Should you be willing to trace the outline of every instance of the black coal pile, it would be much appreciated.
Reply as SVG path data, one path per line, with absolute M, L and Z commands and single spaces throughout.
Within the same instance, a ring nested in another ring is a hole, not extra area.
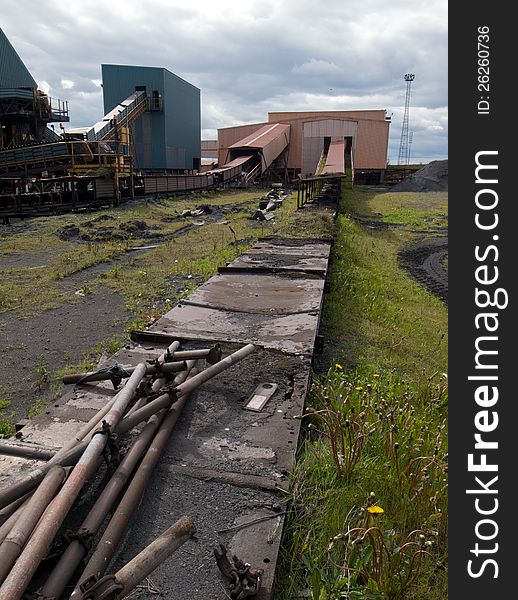
M 442 160 L 438 161 L 433 161 L 428 164 L 403 181 L 391 188 L 391 191 L 410 192 L 435 192 L 448 191 L 448 160 Z

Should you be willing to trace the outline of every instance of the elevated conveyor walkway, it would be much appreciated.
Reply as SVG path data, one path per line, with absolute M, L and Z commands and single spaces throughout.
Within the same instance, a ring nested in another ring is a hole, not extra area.
M 235 143 L 229 147 L 229 160 L 231 161 L 243 155 L 253 155 L 258 157 L 258 162 L 261 166 L 261 173 L 264 173 L 289 145 L 290 139 L 290 124 L 275 123 L 265 125 L 250 135 Z
M 45 170 L 52 172 L 62 172 L 80 170 L 99 167 L 116 167 L 124 171 L 124 159 L 116 159 L 118 148 L 108 145 L 118 139 L 118 129 L 128 126 L 142 115 L 147 110 L 147 96 L 145 91 L 137 91 L 104 116 L 102 120 L 87 128 L 69 129 L 64 135 L 64 139 L 50 143 L 35 145 L 29 145 L 0 151 L 0 174 L 7 175 L 30 174 Z
M 324 176 L 338 174 L 336 175 L 341 175 L 345 174 L 345 142 L 344 138 L 331 139 L 325 162 L 319 174 Z

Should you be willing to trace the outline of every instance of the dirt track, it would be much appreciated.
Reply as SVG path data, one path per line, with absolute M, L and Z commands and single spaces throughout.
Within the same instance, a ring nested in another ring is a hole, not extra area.
M 439 297 L 446 303 L 448 302 L 448 272 L 445 266 L 445 261 L 448 251 L 448 237 L 433 237 L 418 243 L 406 249 L 399 254 L 399 261 L 401 266 L 408 270 L 414 279 L 423 285 L 432 293 Z

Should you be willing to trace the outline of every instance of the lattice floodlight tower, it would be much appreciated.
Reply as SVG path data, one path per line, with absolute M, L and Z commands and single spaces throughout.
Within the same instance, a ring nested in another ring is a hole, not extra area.
M 411 149 L 413 140 L 413 131 L 410 131 L 409 136 L 408 149 L 406 159 L 406 164 L 410 164 Z
M 412 83 L 415 78 L 415 74 L 411 73 L 404 74 L 404 79 L 406 82 L 406 90 L 405 107 L 402 127 L 399 151 L 398 160 L 398 165 L 404 164 L 408 164 L 409 160 L 409 112 L 411 88 Z

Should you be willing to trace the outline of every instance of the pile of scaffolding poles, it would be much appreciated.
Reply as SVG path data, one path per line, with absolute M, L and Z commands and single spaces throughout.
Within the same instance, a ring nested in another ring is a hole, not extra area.
M 89 421 L 67 445 L 50 457 L 46 464 L 31 471 L 0 491 L 0 600 L 19 600 L 27 590 L 41 562 L 46 556 L 86 482 L 94 475 L 109 451 L 116 459 L 118 451 L 114 441 L 141 423 L 146 422 L 120 462 L 58 562 L 37 594 L 43 600 L 64 598 L 66 588 L 71 586 L 75 572 L 89 550 L 92 540 L 100 530 L 108 514 L 112 515 L 83 572 L 76 581 L 70 598 L 81 600 L 98 597 L 118 599 L 124 597 L 168 556 L 194 535 L 196 529 L 189 517 L 182 517 L 131 562 L 114 575 L 105 574 L 149 482 L 154 468 L 162 456 L 173 429 L 190 393 L 202 384 L 249 355 L 255 348 L 251 343 L 222 359 L 219 346 L 212 349 L 181 351 L 179 341 L 174 341 L 152 365 L 142 363 L 131 369 L 117 369 L 116 376 L 128 380 L 111 400 Z M 108 369 L 93 373 L 76 374 L 72 378 L 75 382 L 111 380 L 114 373 Z M 210 366 L 198 372 L 194 367 L 196 360 L 204 357 Z M 124 488 L 124 493 L 115 510 L 114 506 Z

